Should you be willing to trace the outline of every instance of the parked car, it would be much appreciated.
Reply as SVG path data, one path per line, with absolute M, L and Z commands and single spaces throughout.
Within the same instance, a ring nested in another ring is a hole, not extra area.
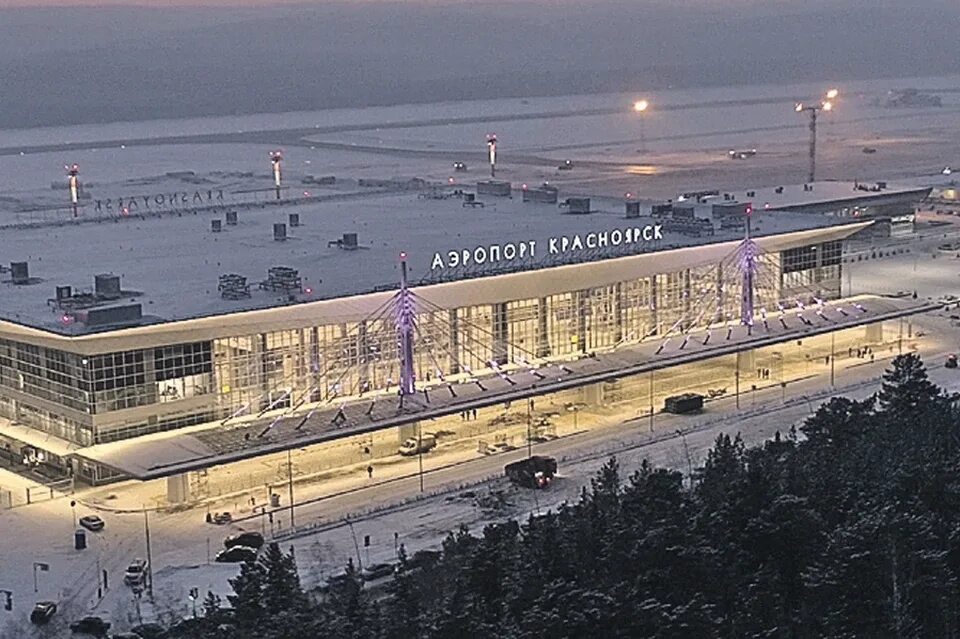
M 207 523 L 211 523 L 219 525 L 224 525 L 232 522 L 232 516 L 230 512 L 216 512 L 212 514 L 208 512 L 206 518 Z
M 56 603 L 49 601 L 40 601 L 35 604 L 35 606 L 30 615 L 30 621 L 35 624 L 42 625 L 47 623 L 57 611 L 57 607 Z
M 437 440 L 435 434 L 425 434 L 419 437 L 412 437 L 405 440 L 398 450 L 399 454 L 405 456 L 410 456 L 430 451 L 437 446 Z
M 362 572 L 362 577 L 364 581 L 371 581 L 383 578 L 393 574 L 395 567 L 393 564 L 387 563 L 378 563 L 365 567 Z
M 98 532 L 104 529 L 106 523 L 97 515 L 86 515 L 79 518 L 79 525 L 88 530 L 94 532 Z
M 139 585 L 145 582 L 148 567 L 148 563 L 145 559 L 137 558 L 132 561 L 124 573 L 124 583 L 131 586 Z
M 264 538 L 261 533 L 254 531 L 246 531 L 226 537 L 223 542 L 224 547 L 228 549 L 237 546 L 243 546 L 251 548 L 258 549 L 262 547 L 264 543 Z
M 215 557 L 214 561 L 220 563 L 237 563 L 247 561 L 254 561 L 257 557 L 257 549 L 245 546 L 236 545 L 225 549 L 219 552 Z
M 105 621 L 101 617 L 89 616 L 83 618 L 69 626 L 73 633 L 79 633 L 91 635 L 98 637 L 106 637 L 111 625 L 110 623 Z

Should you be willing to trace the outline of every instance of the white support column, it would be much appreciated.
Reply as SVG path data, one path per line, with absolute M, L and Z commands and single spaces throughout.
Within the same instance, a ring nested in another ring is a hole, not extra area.
M 167 501 L 171 504 L 179 504 L 191 501 L 192 496 L 190 490 L 189 477 L 187 473 L 181 473 L 167 477 Z

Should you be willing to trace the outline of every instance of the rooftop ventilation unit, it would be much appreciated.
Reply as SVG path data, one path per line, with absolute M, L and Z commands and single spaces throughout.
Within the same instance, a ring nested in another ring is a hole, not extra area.
M 120 277 L 112 274 L 99 274 L 95 276 L 95 285 L 94 292 L 97 297 L 106 300 L 114 300 L 119 299 L 122 295 L 120 284 Z
M 524 188 L 522 191 L 522 202 L 531 202 L 551 204 L 556 204 L 558 201 L 558 189 L 551 185 L 544 183 L 542 186 L 534 188 Z
M 273 223 L 273 239 L 276 241 L 285 241 L 287 238 L 287 227 L 285 223 Z
M 479 195 L 486 195 L 506 197 L 511 196 L 512 192 L 511 182 L 506 181 L 486 180 L 476 182 L 476 190 Z
M 776 194 L 782 194 L 784 190 L 784 188 L 783 186 L 779 186 L 774 189 L 774 190 Z
M 652 216 L 656 218 L 668 217 L 672 216 L 674 204 L 672 202 L 653 204 L 651 211 Z
M 140 303 L 100 308 L 94 308 L 77 311 L 76 319 L 89 327 L 131 324 L 139 323 L 142 318 L 142 307 Z
M 238 223 L 238 215 L 237 211 L 226 211 L 226 225 L 231 226 L 236 226 Z
M 60 302 L 70 299 L 72 296 L 72 287 L 68 285 L 64 285 L 60 286 L 55 286 L 55 301 Z
M 11 262 L 10 267 L 13 284 L 19 285 L 28 284 L 30 283 L 29 270 L 27 262 Z
M 268 268 L 268 278 L 258 284 L 261 290 L 289 292 L 302 292 L 302 280 L 297 270 L 290 267 L 280 266 Z
M 640 202 L 634 201 L 628 201 L 625 203 L 626 211 L 626 219 L 632 219 L 641 217 L 641 213 Z
M 328 247 L 334 246 L 346 250 L 356 250 L 361 248 L 358 243 L 358 233 L 344 233 L 341 239 L 328 241 Z
M 249 284 L 247 282 L 247 278 L 238 274 L 223 274 L 219 276 L 218 290 L 223 299 L 237 300 L 251 297 Z
M 580 197 L 572 197 L 567 199 L 559 206 L 567 208 L 567 212 L 571 214 L 587 214 L 591 213 L 591 202 L 590 198 Z
M 291 228 L 300 226 L 300 217 L 299 213 L 290 213 L 288 217 L 289 217 L 288 223 Z
M 219 219 L 212 219 L 211 222 L 211 231 L 215 233 L 221 232 L 222 228 L 222 221 Z

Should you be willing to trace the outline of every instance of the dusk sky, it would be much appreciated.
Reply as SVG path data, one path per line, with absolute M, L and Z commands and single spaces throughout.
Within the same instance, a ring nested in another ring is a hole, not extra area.
M 685 0 L 681 3 L 670 0 L 348 0 L 308 2 L 285 0 L 0 0 L 0 128 L 65 123 L 285 111 L 499 97 L 524 97 L 691 87 L 952 74 L 960 54 L 960 21 L 953 0 Z

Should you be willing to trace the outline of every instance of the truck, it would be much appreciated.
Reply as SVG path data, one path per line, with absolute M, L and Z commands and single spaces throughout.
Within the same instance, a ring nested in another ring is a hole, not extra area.
M 513 483 L 523 487 L 538 489 L 546 488 L 552 481 L 557 471 L 557 460 L 552 457 L 535 455 L 525 459 L 508 464 L 504 468 L 506 477 Z
M 688 414 L 702 411 L 704 399 L 703 395 L 692 393 L 687 393 L 678 395 L 665 398 L 664 412 L 675 414 Z
M 428 452 L 437 446 L 437 439 L 435 434 L 429 434 L 425 433 L 419 437 L 411 437 L 405 440 L 400 446 L 398 450 L 399 454 L 403 456 L 411 456 Z

